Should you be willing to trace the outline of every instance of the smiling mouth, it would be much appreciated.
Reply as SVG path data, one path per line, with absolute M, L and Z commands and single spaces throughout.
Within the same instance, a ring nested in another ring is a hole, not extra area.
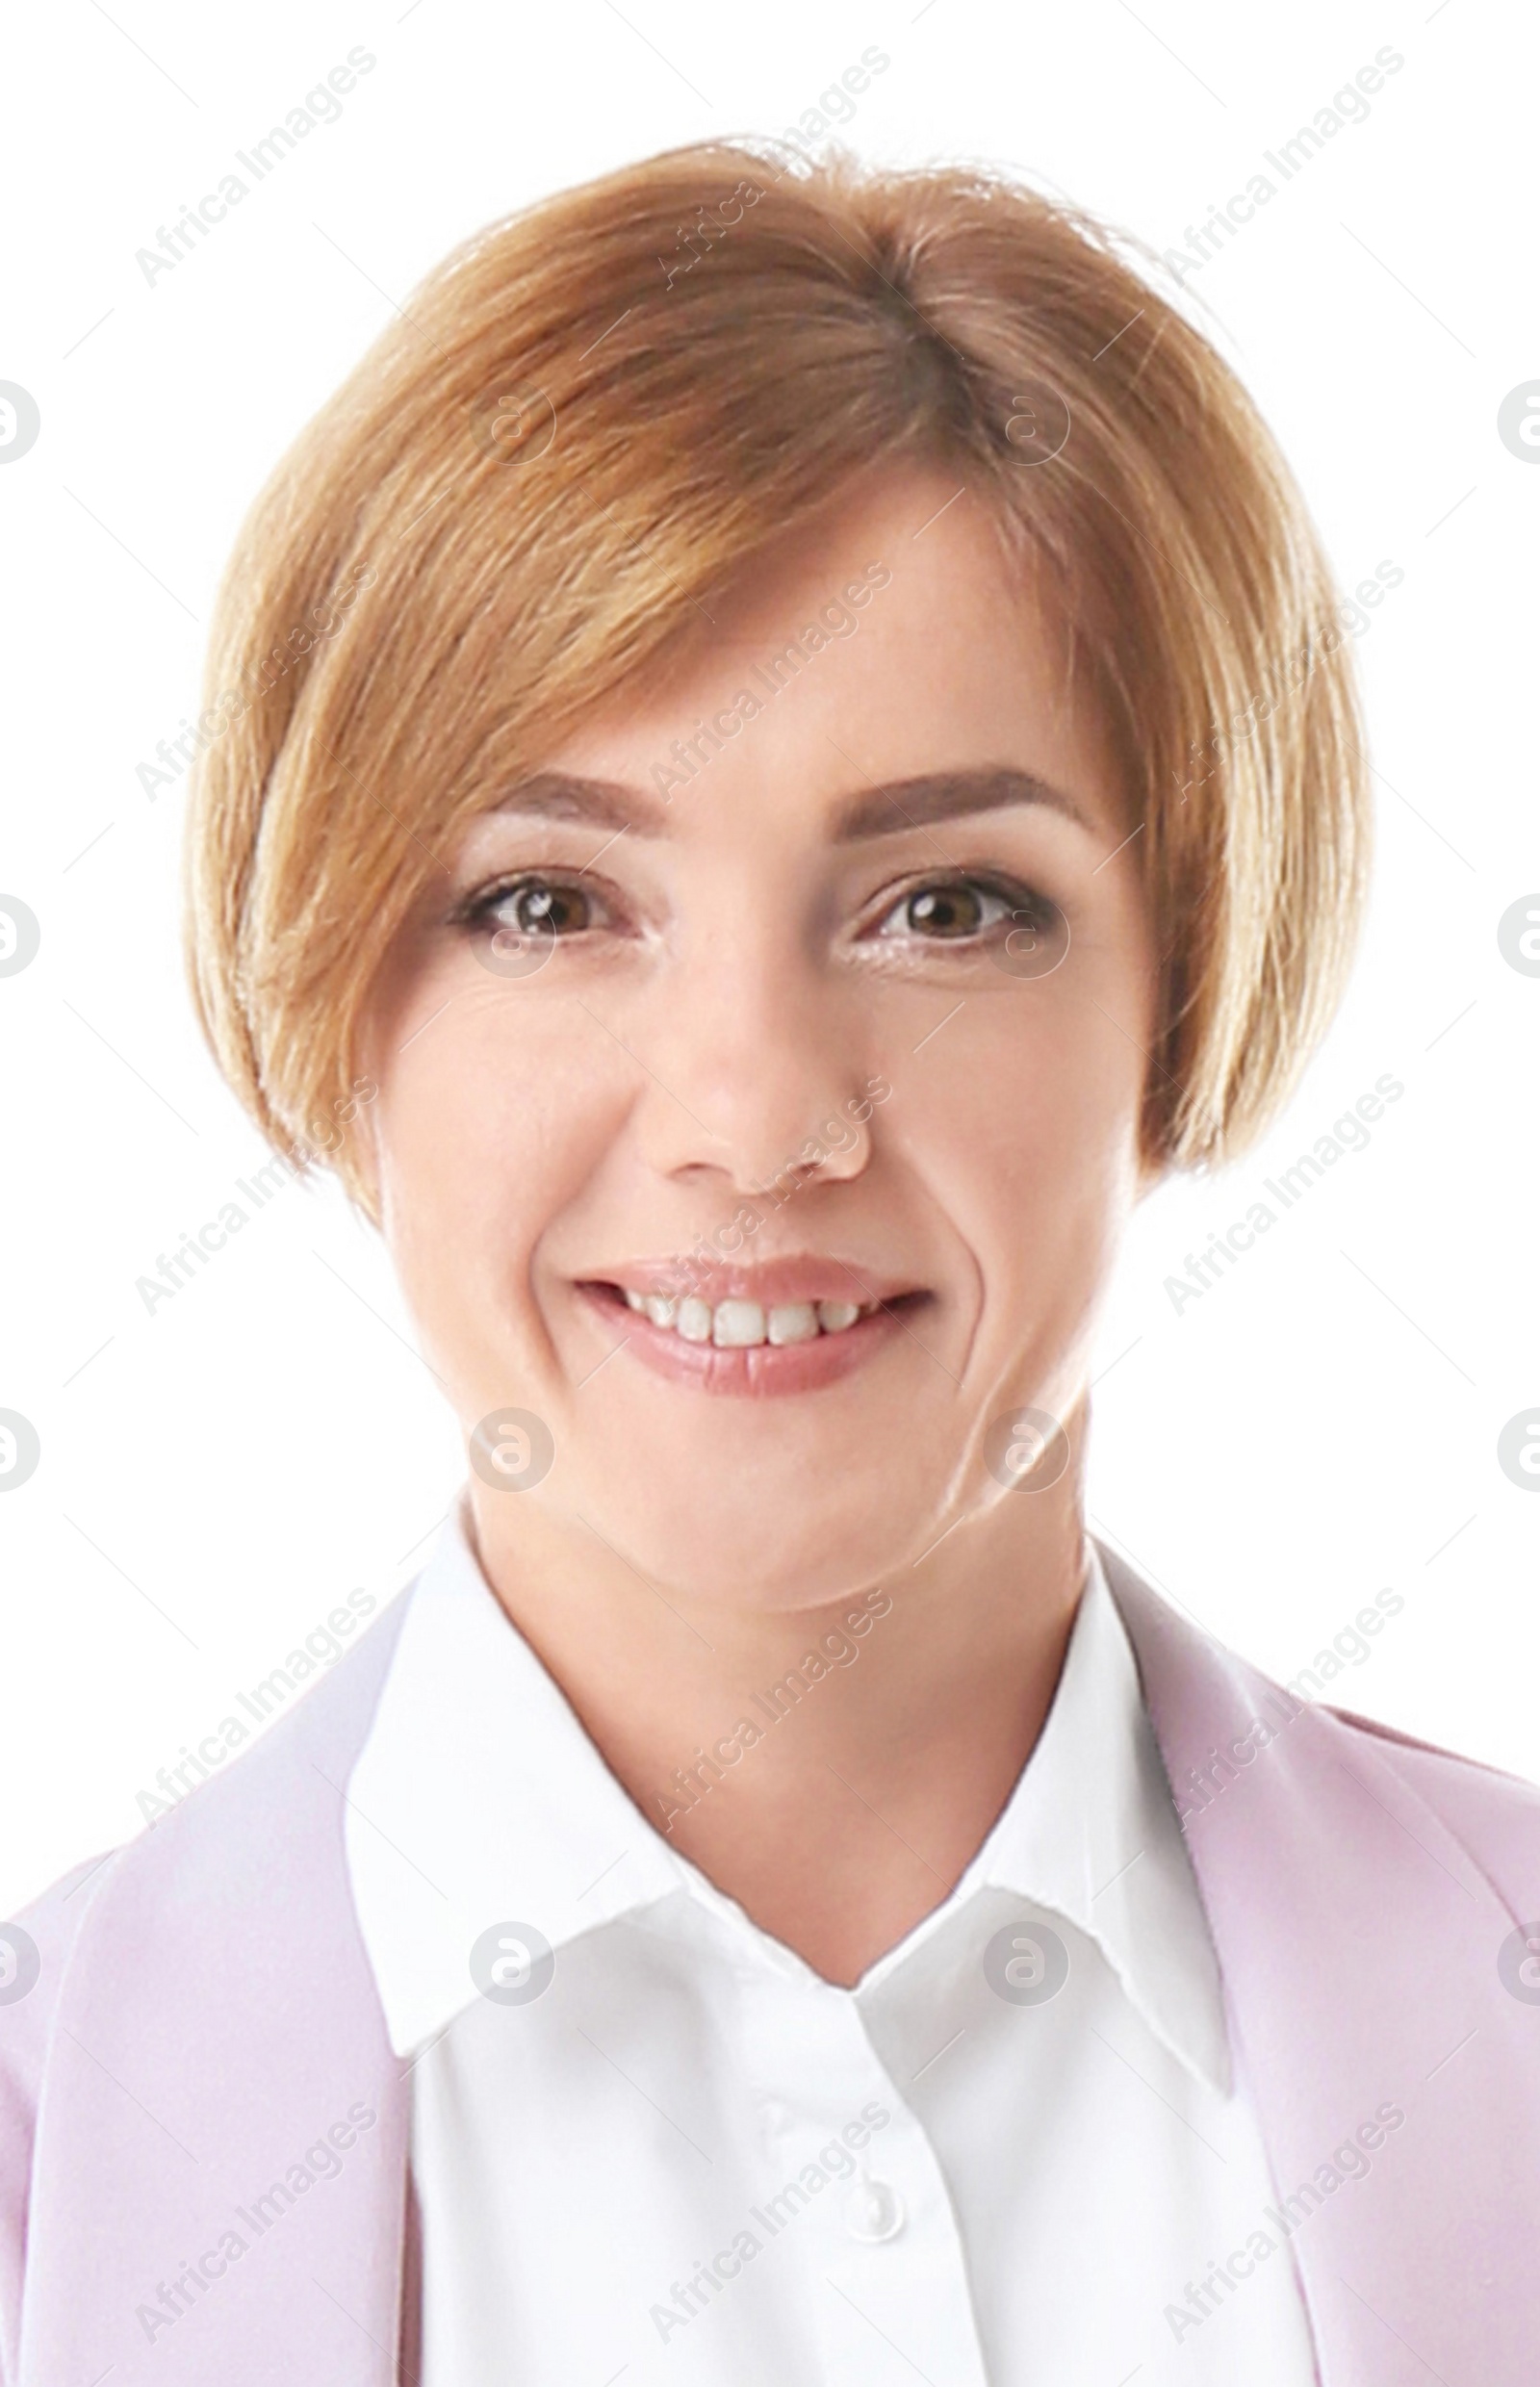
M 834 1298 L 766 1305 L 748 1298 L 728 1298 L 712 1303 L 694 1296 L 677 1298 L 640 1294 L 629 1288 L 616 1288 L 631 1312 L 646 1316 L 653 1325 L 672 1332 L 686 1343 L 742 1349 L 767 1344 L 780 1348 L 809 1342 L 823 1335 L 843 1333 L 886 1305 L 876 1300 L 859 1303 Z
M 667 1295 L 607 1280 L 584 1280 L 577 1288 L 622 1332 L 626 1348 L 650 1369 L 673 1380 L 706 1392 L 758 1395 L 810 1391 L 837 1381 L 893 1339 L 908 1314 L 930 1301 L 929 1292 L 917 1290 L 857 1301 L 808 1288 L 808 1298 L 757 1299 L 737 1290 L 712 1301 L 700 1295 Z

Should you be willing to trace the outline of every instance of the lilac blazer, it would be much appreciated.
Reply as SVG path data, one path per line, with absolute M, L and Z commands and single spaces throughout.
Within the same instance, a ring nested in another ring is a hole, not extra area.
M 374 2387 L 409 2378 L 408 2079 L 390 2046 L 348 1891 L 342 1804 L 405 1612 L 406 1593 L 260 1743 L 124 1849 L 64 1878 L 22 1918 L 41 1949 L 41 1972 L 29 1994 L 0 2005 L 0 2380 L 15 2387 Z M 1540 1789 L 1345 1713 L 1296 1702 L 1197 1630 L 1110 1553 L 1103 1552 L 1171 1784 L 1206 1773 L 1210 1804 L 1187 1816 L 1188 1842 L 1222 1967 L 1232 2044 L 1260 2114 L 1324 2387 L 1534 2387 L 1540 2374 L 1540 1992 L 1519 1928 L 1540 1916 Z M 1373 2125 L 1385 2104 L 1405 2114 L 1391 2135 Z

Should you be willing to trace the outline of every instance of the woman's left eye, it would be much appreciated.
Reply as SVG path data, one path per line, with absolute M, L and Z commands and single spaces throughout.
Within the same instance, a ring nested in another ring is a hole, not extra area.
M 1014 888 L 978 878 L 953 877 L 921 884 L 909 889 L 877 924 L 875 934 L 882 937 L 916 937 L 924 941 L 955 942 L 985 938 L 998 929 L 1030 920 L 1037 928 L 1046 927 L 1057 907 L 1026 888 Z

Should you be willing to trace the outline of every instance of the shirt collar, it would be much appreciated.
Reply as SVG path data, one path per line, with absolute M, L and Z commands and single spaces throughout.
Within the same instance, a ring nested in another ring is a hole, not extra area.
M 476 1559 L 458 1499 L 415 1586 L 369 1734 L 347 1783 L 345 1832 L 353 1897 L 395 2049 L 415 2056 L 472 2001 L 471 1947 L 497 1924 L 529 1925 L 553 1947 L 687 1887 L 699 1891 L 704 1879 L 646 1819 L 603 1761 L 558 1685 L 497 1600 Z M 942 1911 L 952 1912 L 983 1886 L 1001 1886 L 1063 1915 L 1095 1939 L 1147 2023 L 1185 2066 L 1224 2092 L 1230 2080 L 1217 1962 L 1140 1687 L 1132 1650 L 1092 1544 L 1087 1579 L 1048 1719 L 1009 1802 Z
M 1049 1716 L 1005 1809 L 953 1894 L 956 1899 L 984 1885 L 1007 1888 L 1065 1916 L 1096 1942 L 1147 2024 L 1185 2066 L 1222 2095 L 1231 2092 L 1232 2075 L 1219 1964 L 1151 1722 L 1142 1699 L 1135 1656 L 1094 1543 L 1088 1543 L 1087 1578 Z
M 553 1948 L 680 1886 L 685 1867 L 611 1774 L 561 1690 L 493 1593 L 472 1546 L 458 1498 L 408 1599 L 409 1604 L 372 1726 L 349 1779 L 345 1825 L 348 1866 L 361 1926 L 397 2052 L 413 2053 L 449 2024 L 475 1994 L 470 1967 L 471 1947 L 497 1923 L 530 1924 Z

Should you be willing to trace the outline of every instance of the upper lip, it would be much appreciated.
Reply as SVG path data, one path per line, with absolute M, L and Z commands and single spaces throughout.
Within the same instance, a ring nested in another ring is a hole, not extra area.
M 890 1301 L 918 1289 L 911 1282 L 875 1266 L 820 1254 L 789 1255 L 750 1265 L 722 1261 L 708 1263 L 685 1254 L 631 1261 L 593 1272 L 584 1281 L 610 1284 L 643 1296 L 694 1296 L 713 1305 L 728 1299 L 754 1301 L 763 1308 L 822 1300 Z

